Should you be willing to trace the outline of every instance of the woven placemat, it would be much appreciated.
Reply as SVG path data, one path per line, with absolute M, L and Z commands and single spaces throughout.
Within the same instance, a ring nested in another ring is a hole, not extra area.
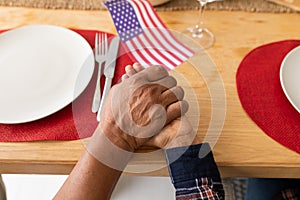
M 0 0 L 0 6 L 17 6 L 37 8 L 56 9 L 65 9 L 88 10 L 100 10 L 107 9 L 102 5 L 103 0 Z M 224 1 L 215 2 L 208 4 L 206 9 L 211 10 L 237 10 L 255 12 L 269 12 L 280 13 L 287 12 L 285 13 L 297 12 L 290 8 L 274 3 L 270 2 L 266 0 L 222 0 Z M 162 11 L 178 10 L 199 9 L 199 3 L 195 0 L 172 0 L 165 4 L 156 7 L 157 10 Z
M 296 11 L 290 8 L 265 0 L 222 0 L 224 1 L 219 1 L 207 4 L 206 9 L 209 10 L 222 10 L 239 11 L 260 12 L 264 12 L 281 13 L 285 12 L 287 13 L 296 12 Z M 199 3 L 195 0 L 173 0 L 163 5 L 159 6 L 156 7 L 157 10 L 177 10 L 194 9 L 198 9 L 199 7 Z

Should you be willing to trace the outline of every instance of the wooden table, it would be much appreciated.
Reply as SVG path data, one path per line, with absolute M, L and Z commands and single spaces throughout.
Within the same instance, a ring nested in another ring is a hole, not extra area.
M 280 40 L 300 38 L 300 14 L 271 14 L 221 11 L 207 11 L 205 18 L 207 25 L 216 36 L 216 43 L 208 52 L 217 67 L 224 82 L 227 99 L 227 113 L 223 131 L 213 150 L 217 163 L 220 168 L 223 177 L 300 177 L 300 155 L 282 146 L 270 138 L 250 119 L 242 108 L 237 95 L 235 80 L 235 75 L 239 64 L 243 57 L 252 49 L 263 44 Z M 0 173 L 23 173 L 66 174 L 70 172 L 83 151 L 84 147 L 81 141 L 46 141 L 42 142 L 8 143 L 0 143 Z M 30 24 L 52 24 L 71 28 L 94 29 L 115 33 L 112 21 L 107 11 L 83 11 L 49 10 L 0 7 L 0 29 L 14 28 Z M 180 31 L 194 23 L 192 19 L 196 19 L 197 11 L 177 11 L 175 12 L 159 12 L 160 16 L 170 29 Z M 133 169 L 141 169 L 151 166 L 163 166 L 165 163 L 163 155 L 159 154 L 150 159 L 146 158 L 133 159 L 128 166 Z M 205 114 L 210 109 L 204 109 L 204 115 L 200 120 L 202 129 L 198 131 L 199 136 L 205 132 L 209 118 Z M 142 175 L 168 175 L 166 168 L 149 173 Z M 202 103 L 209 102 L 209 98 L 204 96 Z M 185 76 L 189 76 L 189 70 L 185 71 Z M 177 71 L 183 71 L 181 66 Z M 195 81 L 193 87 L 198 87 Z

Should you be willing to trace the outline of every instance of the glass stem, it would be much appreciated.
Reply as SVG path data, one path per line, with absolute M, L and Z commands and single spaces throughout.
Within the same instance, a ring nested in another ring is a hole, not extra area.
M 197 32 L 200 33 L 202 32 L 203 28 L 203 17 L 204 9 L 206 4 L 207 3 L 200 0 L 198 0 L 200 4 L 199 15 L 198 22 L 196 26 Z

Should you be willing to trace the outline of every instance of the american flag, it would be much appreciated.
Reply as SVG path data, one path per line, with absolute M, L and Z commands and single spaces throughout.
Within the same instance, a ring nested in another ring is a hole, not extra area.
M 122 42 L 131 53 L 135 62 L 136 61 L 145 66 L 154 65 L 161 65 L 170 70 L 173 69 L 192 56 L 194 52 L 175 38 L 173 34 L 167 28 L 161 20 L 148 0 L 111 0 L 104 3 L 108 9 L 114 22 L 116 28 L 119 36 Z

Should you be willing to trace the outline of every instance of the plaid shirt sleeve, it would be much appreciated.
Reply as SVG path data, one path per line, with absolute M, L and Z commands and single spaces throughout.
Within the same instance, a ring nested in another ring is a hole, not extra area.
M 188 200 L 192 199 L 197 200 L 224 200 L 224 192 L 223 187 L 218 169 L 213 157 L 209 144 L 203 143 L 204 144 L 195 145 L 187 147 L 182 147 L 165 150 L 167 162 L 169 167 L 169 172 L 174 186 L 176 190 L 176 200 Z
M 300 189 L 298 185 L 298 188 L 291 188 L 283 190 L 272 198 L 272 200 L 299 200 L 300 198 Z

